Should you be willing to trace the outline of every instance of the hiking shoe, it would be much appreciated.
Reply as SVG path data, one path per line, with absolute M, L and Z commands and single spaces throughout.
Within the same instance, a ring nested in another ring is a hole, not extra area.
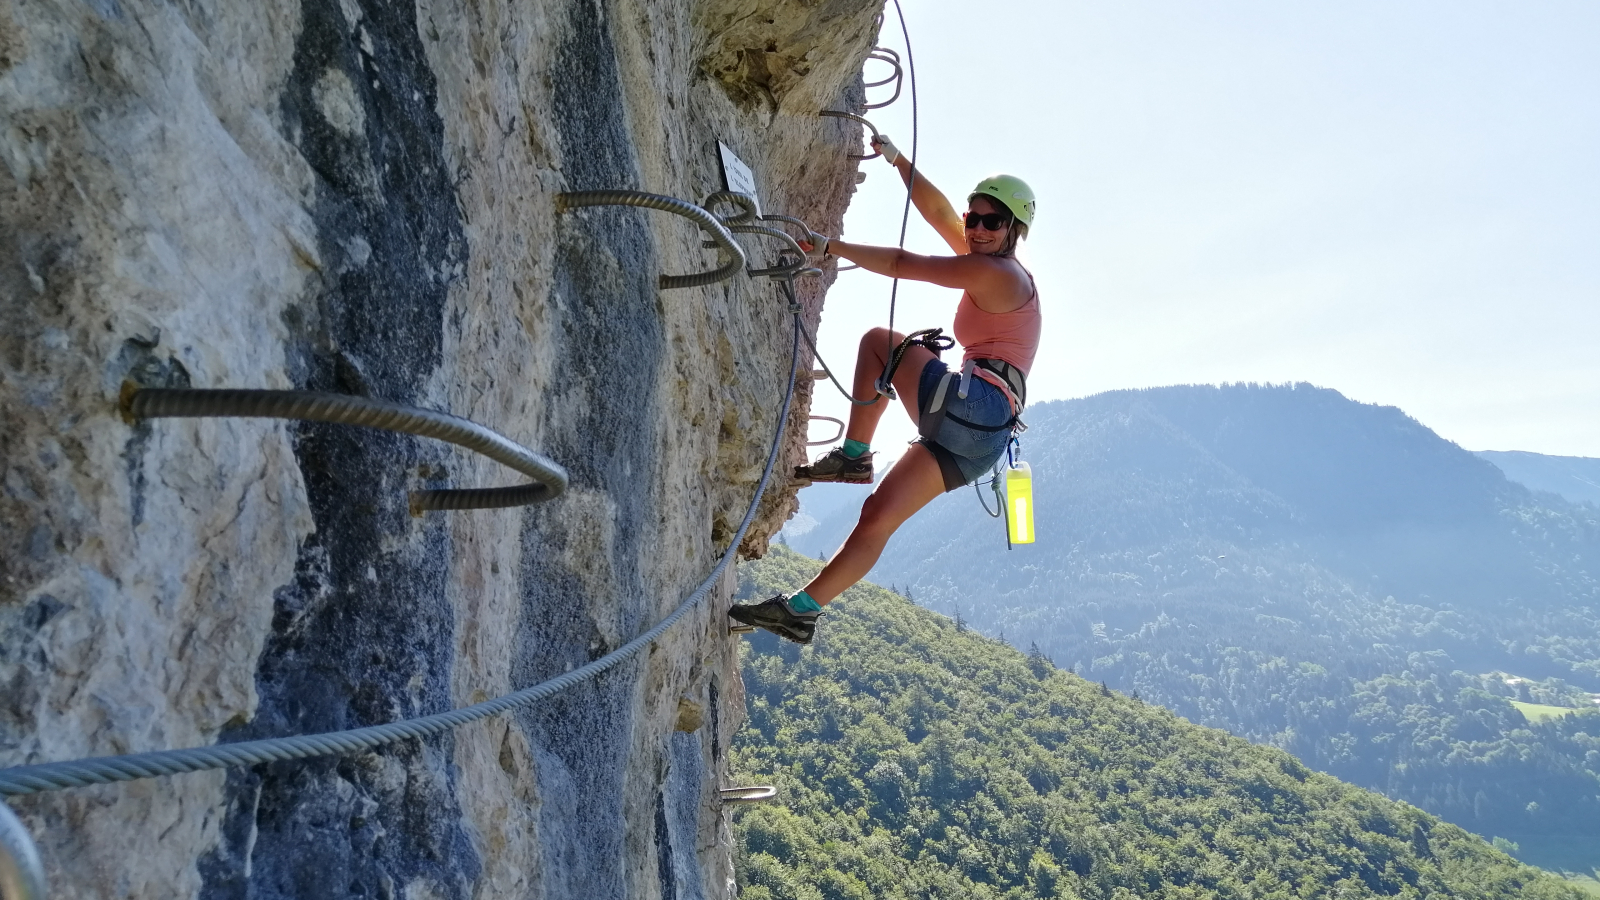
M 873 472 L 872 453 L 865 453 L 856 458 L 847 457 L 841 448 L 835 448 L 820 459 L 808 466 L 797 466 L 794 471 L 795 478 L 817 482 L 832 482 L 862 484 L 871 484 L 873 480 Z
M 809 644 L 813 637 L 817 620 L 821 615 L 821 611 L 809 612 L 797 612 L 790 607 L 788 601 L 792 594 L 780 594 L 758 604 L 736 604 L 729 609 L 728 616 L 742 623 L 762 628 L 781 637 L 800 644 Z

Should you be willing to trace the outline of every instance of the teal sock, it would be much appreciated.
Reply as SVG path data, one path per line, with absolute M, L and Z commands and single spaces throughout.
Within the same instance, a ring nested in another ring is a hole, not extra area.
M 821 610 L 821 606 L 806 592 L 802 590 L 794 593 L 788 600 L 788 605 L 793 612 L 817 612 Z
M 870 450 L 870 444 L 850 439 L 845 439 L 843 446 L 843 452 L 846 457 L 853 459 L 859 458 Z

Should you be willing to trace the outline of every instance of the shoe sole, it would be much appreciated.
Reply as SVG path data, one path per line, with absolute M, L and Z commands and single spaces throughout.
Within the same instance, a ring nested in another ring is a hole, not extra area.
M 868 485 L 873 484 L 873 473 L 869 472 L 861 476 L 817 476 L 810 473 L 804 472 L 797 468 L 794 474 L 794 479 L 814 483 L 842 483 Z
M 760 621 L 737 606 L 729 610 L 728 615 L 736 621 L 765 630 L 787 640 L 803 645 L 810 644 L 815 630 L 815 625 L 811 624 L 808 629 L 803 630 L 798 626 L 791 626 L 781 623 Z

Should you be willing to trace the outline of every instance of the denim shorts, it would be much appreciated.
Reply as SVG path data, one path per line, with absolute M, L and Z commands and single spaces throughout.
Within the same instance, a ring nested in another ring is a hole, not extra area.
M 992 469 L 1004 453 L 1012 435 L 1012 429 L 1003 427 L 1012 417 L 1010 402 L 1000 388 L 973 374 L 966 399 L 958 397 L 959 372 L 947 391 L 945 400 L 947 414 L 933 440 L 923 437 L 916 441 L 927 447 L 939 464 L 947 492 L 971 483 Z M 926 364 L 920 376 L 918 395 L 918 410 L 925 410 L 940 380 L 950 368 L 935 358 Z M 983 431 L 960 424 L 955 418 L 980 426 L 999 427 L 994 431 Z

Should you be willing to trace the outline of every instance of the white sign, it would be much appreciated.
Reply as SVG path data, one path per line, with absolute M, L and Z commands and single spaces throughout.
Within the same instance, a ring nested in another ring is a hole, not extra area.
M 756 180 L 752 171 L 728 146 L 720 141 L 717 142 L 725 190 L 742 193 L 758 198 Z

